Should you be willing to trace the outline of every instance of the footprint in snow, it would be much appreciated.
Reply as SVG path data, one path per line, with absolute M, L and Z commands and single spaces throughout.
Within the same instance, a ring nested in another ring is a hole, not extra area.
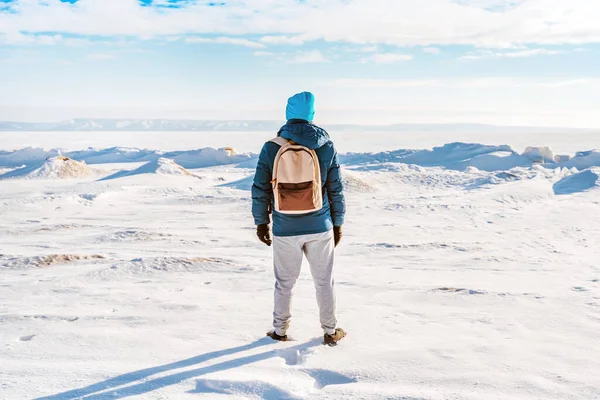
M 20 337 L 19 340 L 20 341 L 30 341 L 36 336 L 38 335 L 32 334 L 34 335 L 29 335 Z
M 584 287 L 582 287 L 576 286 L 578 287 L 573 287 L 572 290 L 575 291 L 580 292 L 584 292 L 588 291 L 588 289 Z
M 321 369 L 307 369 L 302 371 L 315 380 L 314 388 L 318 389 L 322 389 L 327 386 L 334 385 L 341 385 L 345 384 L 356 383 L 357 379 L 353 377 L 347 376 L 337 372 L 329 370 Z
M 301 365 L 305 364 L 307 360 L 315 351 L 311 349 L 284 349 L 278 351 L 277 355 L 285 360 L 286 365 Z
M 238 398 L 243 396 L 244 398 L 248 397 L 253 398 L 285 400 L 301 400 L 302 398 L 284 389 L 270 383 L 262 381 L 247 381 L 219 380 L 201 379 L 196 382 L 196 388 L 188 393 L 219 394 L 232 395 Z

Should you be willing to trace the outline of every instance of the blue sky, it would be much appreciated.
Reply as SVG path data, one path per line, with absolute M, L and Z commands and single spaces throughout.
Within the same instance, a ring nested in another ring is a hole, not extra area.
M 325 123 L 474 122 L 514 125 L 600 127 L 600 25 L 600 4 L 586 0 L 352 0 L 289 1 L 285 0 L 224 1 L 162 0 L 0 0 L 0 120 L 57 120 L 75 117 L 253 119 L 282 119 L 287 96 L 306 89 L 317 95 L 317 120 Z

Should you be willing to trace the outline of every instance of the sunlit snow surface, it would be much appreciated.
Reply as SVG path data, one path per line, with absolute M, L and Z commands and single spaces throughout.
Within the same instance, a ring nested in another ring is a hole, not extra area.
M 89 143 L 96 148 L 66 146 L 69 136 L 45 133 L 44 143 L 14 141 L 15 133 L 0 139 L 0 399 L 230 398 L 235 399 L 600 399 L 600 155 L 589 142 L 574 143 L 572 136 L 546 144 L 538 137 L 485 137 L 484 145 L 464 143 L 458 133 L 434 144 L 411 137 L 406 147 L 386 137 L 364 135 L 361 143 L 339 144 L 347 195 L 348 211 L 342 245 L 337 249 L 336 278 L 340 324 L 349 334 L 337 348 L 322 347 L 314 291 L 308 271 L 305 267 L 293 299 L 292 343 L 273 343 L 263 337 L 271 322 L 273 276 L 269 249 L 256 240 L 250 212 L 250 187 L 256 156 L 268 134 L 240 137 L 240 132 L 202 140 L 202 134 L 188 133 L 187 141 L 161 148 L 136 133 L 120 133 L 123 142 Z

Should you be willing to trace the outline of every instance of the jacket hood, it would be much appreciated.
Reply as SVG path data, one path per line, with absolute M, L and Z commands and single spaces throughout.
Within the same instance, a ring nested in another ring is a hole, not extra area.
M 298 144 L 306 147 L 312 150 L 318 149 L 328 143 L 330 140 L 329 134 L 324 129 L 305 121 L 298 121 L 298 122 L 291 120 L 280 129 L 279 136 L 280 136 L 286 139 L 291 140 Z

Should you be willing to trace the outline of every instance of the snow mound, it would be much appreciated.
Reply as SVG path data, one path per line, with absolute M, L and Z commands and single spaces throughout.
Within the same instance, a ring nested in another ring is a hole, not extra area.
M 91 168 L 83 161 L 78 161 L 62 156 L 57 156 L 47 160 L 41 164 L 37 164 L 29 167 L 22 168 L 3 174 L 0 179 L 69 179 L 84 178 L 96 175 L 98 172 Z
M 550 147 L 544 146 L 531 146 L 526 148 L 526 149 L 522 155 L 530 160 L 534 163 L 538 163 L 542 164 L 547 163 L 552 163 L 556 162 L 557 158 L 556 154 L 552 150 Z
M 521 166 L 531 166 L 531 161 L 515 152 L 511 147 L 506 145 L 496 146 L 468 143 L 455 142 L 440 147 L 436 147 L 431 150 L 400 150 L 389 152 L 375 153 L 353 153 L 340 156 L 341 162 L 346 165 L 369 165 L 385 163 L 399 163 L 410 164 L 425 167 L 441 167 L 454 170 L 463 170 L 472 167 L 485 171 L 495 171 L 506 170 Z
M 121 171 L 102 179 L 103 180 L 109 180 L 119 178 L 139 175 L 144 174 L 175 175 L 180 176 L 186 176 L 198 178 L 202 179 L 200 176 L 193 174 L 171 159 L 164 158 L 160 158 L 157 160 L 151 161 L 132 171 Z
M 343 185 L 345 190 L 349 192 L 372 192 L 376 190 L 376 188 L 365 180 L 360 177 L 357 173 L 342 169 L 342 179 Z
M 600 168 L 591 168 L 569 176 L 565 177 L 553 185 L 553 190 L 556 195 L 564 195 L 578 193 L 594 189 L 600 189 Z
M 222 165 L 237 164 L 249 161 L 257 157 L 255 154 L 239 154 L 232 147 L 220 148 L 222 149 L 207 148 L 196 150 L 184 151 L 180 151 L 165 153 L 163 156 L 167 158 L 171 158 L 176 162 L 186 168 L 204 168 Z
M 128 242 L 145 241 L 143 242 L 162 240 L 167 239 L 172 237 L 172 235 L 165 233 L 155 232 L 151 232 L 136 230 L 130 229 L 132 230 L 124 230 L 115 232 L 111 234 L 105 235 L 98 238 L 98 242 L 102 243 L 109 242 L 115 243 L 122 242 Z
M 27 147 L 25 148 L 13 151 L 0 151 L 0 166 L 7 167 L 21 167 L 25 165 L 39 164 L 50 158 L 57 157 L 60 153 L 58 149 L 49 150 L 38 148 Z
M 484 176 L 477 178 L 472 182 L 464 185 L 465 189 L 471 190 L 478 189 L 520 180 L 524 178 L 512 172 L 504 171 L 502 172 L 489 173 L 487 176 Z
M 125 147 L 111 147 L 113 148 L 101 149 L 89 148 L 84 150 L 65 153 L 67 156 L 81 160 L 85 160 L 88 164 L 124 163 L 131 162 L 145 162 L 155 160 L 161 157 L 161 152 L 153 150 Z
M 225 187 L 246 191 L 250 191 L 253 185 L 254 177 L 254 175 L 250 175 L 246 177 L 236 181 L 230 182 L 220 185 L 220 187 Z
M 63 254 L 55 254 L 43 256 L 27 257 L 12 257 L 0 254 L 0 267 L 3 267 L 11 269 L 17 269 L 40 268 L 48 267 L 53 265 L 70 263 L 80 261 L 97 260 L 101 260 L 106 257 L 97 254 L 89 255 Z
M 600 167 L 600 151 L 594 150 L 590 150 L 592 151 L 579 152 L 571 159 L 567 162 L 562 165 L 567 168 L 575 168 L 579 170 L 583 170 L 594 167 Z
M 218 149 L 212 148 L 207 148 L 192 150 L 165 152 L 154 150 L 124 147 L 115 147 L 104 149 L 89 148 L 84 150 L 72 151 L 66 151 L 58 149 L 49 150 L 30 147 L 13 151 L 0 151 L 0 167 L 14 168 L 42 163 L 45 159 L 56 157 L 62 154 L 66 157 L 87 162 L 89 164 L 123 163 L 132 162 L 145 162 L 156 161 L 161 158 L 173 159 L 177 163 L 186 168 L 201 168 L 221 165 L 236 164 L 250 161 L 257 158 L 258 154 L 247 153 L 239 154 L 232 146 Z

